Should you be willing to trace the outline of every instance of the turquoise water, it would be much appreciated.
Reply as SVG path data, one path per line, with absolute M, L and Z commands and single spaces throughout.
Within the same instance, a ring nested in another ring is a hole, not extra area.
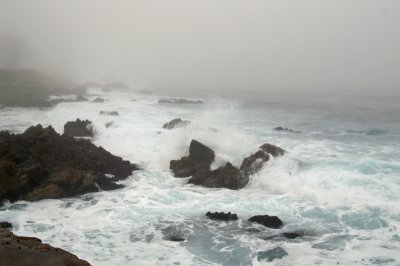
M 0 128 L 20 133 L 31 124 L 53 125 L 60 134 L 65 122 L 79 117 L 91 119 L 95 125 L 96 135 L 93 142 L 120 156 L 140 164 L 144 168 L 125 181 L 126 188 L 117 191 L 88 194 L 78 198 L 7 204 L 0 209 L 0 217 L 15 224 L 14 232 L 23 235 L 36 236 L 51 244 L 68 250 L 96 265 L 261 265 L 265 264 L 286 265 L 400 265 L 400 109 L 395 105 L 374 102 L 312 101 L 305 99 L 270 99 L 266 100 L 204 99 L 207 104 L 186 106 L 157 104 L 158 97 L 131 93 L 102 93 L 108 101 L 103 104 L 79 103 L 63 103 L 52 109 L 0 109 Z M 186 184 L 186 179 L 173 178 L 168 168 L 170 160 L 178 158 L 187 153 L 189 143 L 194 137 L 216 151 L 215 168 L 227 161 L 239 166 L 243 157 L 255 152 L 263 143 L 271 143 L 286 149 L 289 153 L 268 163 L 261 172 L 253 176 L 248 186 L 240 191 L 221 189 L 209 189 Z M 245 220 L 255 214 L 277 215 L 286 223 L 282 229 L 276 230 L 250 224 Z M 208 211 L 229 211 L 237 213 L 240 218 L 238 222 L 222 223 L 205 219 L 204 214 Z M 164 123 L 178 117 L 192 121 L 189 127 L 168 131 L 160 129 Z M 304 237 L 292 240 L 277 237 L 281 232 L 303 232 Z M 119 117 L 99 116 L 99 110 L 119 111 Z M 272 130 L 278 126 L 288 127 L 301 132 L 294 134 Z M 167 240 L 170 235 L 185 236 L 185 242 L 172 242 Z M 114 126 L 106 129 L 104 124 L 114 119 Z

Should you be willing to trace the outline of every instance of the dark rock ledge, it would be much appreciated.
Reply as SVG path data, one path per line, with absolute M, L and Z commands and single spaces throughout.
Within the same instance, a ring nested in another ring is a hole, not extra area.
M 19 200 L 35 201 L 43 199 L 70 197 L 101 190 L 111 190 L 123 187 L 115 182 L 126 178 L 131 175 L 133 170 L 139 169 L 135 165 L 118 157 L 113 155 L 101 147 L 97 147 L 89 141 L 84 139 L 77 139 L 64 135 L 58 134 L 51 126 L 44 128 L 40 125 L 29 127 L 23 134 L 11 134 L 7 131 L 0 132 L 0 205 L 5 199 L 13 202 Z M 112 174 L 112 178 L 107 177 L 106 174 Z
M 32 237 L 24 237 L 15 235 L 7 229 L 0 228 L 0 265 L 27 266 L 59 265 L 62 266 L 89 266 L 90 264 L 86 261 L 80 259 L 76 256 L 62 249 L 53 247 L 47 244 L 42 243 L 40 239 Z

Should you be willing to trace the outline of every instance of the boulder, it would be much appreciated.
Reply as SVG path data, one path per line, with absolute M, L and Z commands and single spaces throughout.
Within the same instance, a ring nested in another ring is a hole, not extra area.
M 225 221 L 233 221 L 238 220 L 238 218 L 237 214 L 231 214 L 230 212 L 226 213 L 222 212 L 218 212 L 210 213 L 212 212 L 207 212 L 206 215 L 209 219 Z
M 104 103 L 105 100 L 103 98 L 99 97 L 96 98 L 90 102 L 94 103 Z
M 100 115 L 105 116 L 117 116 L 120 114 L 116 111 L 100 111 Z
M 270 160 L 270 156 L 276 157 L 279 156 L 284 155 L 285 151 L 279 147 L 268 143 L 263 145 L 262 145 L 256 153 L 249 156 L 244 159 L 240 168 L 240 169 L 244 176 L 248 177 L 253 174 L 257 172 L 263 167 L 266 162 Z
M 248 220 L 251 222 L 257 223 L 265 226 L 271 228 L 277 229 L 283 226 L 283 224 L 281 220 L 277 216 L 261 215 L 255 215 L 257 216 L 253 216 Z
M 23 134 L 11 134 L 6 131 L 0 132 L 0 202 L 7 199 L 11 201 L 24 200 L 33 201 L 50 198 L 57 198 L 70 197 L 101 190 L 110 190 L 123 187 L 114 183 L 131 175 L 132 171 L 138 169 L 136 166 L 113 155 L 102 148 L 96 146 L 86 139 L 75 139 L 66 135 L 60 135 L 51 127 L 44 128 L 40 125 L 28 128 Z M 113 174 L 112 178 L 107 177 L 106 174 Z
M 88 120 L 82 120 L 78 119 L 75 121 L 68 121 L 64 126 L 64 135 L 65 135 L 73 137 L 93 137 L 93 133 L 92 122 Z
M 181 99 L 177 99 L 171 98 L 173 99 L 160 99 L 159 102 L 161 104 L 203 104 L 203 101 L 199 100 L 193 100 Z
M 185 156 L 178 160 L 172 160 L 170 163 L 170 168 L 174 173 L 175 177 L 188 177 L 193 175 L 197 172 L 201 170 L 205 170 L 210 169 L 211 164 L 214 160 L 215 156 L 214 152 L 206 146 L 195 140 L 192 140 L 189 149 L 189 156 Z
M 164 124 L 163 127 L 165 129 L 171 129 L 183 127 L 188 126 L 186 125 L 190 124 L 190 121 L 179 119 L 181 118 L 177 118 L 172 120 L 171 121 Z
M 73 266 L 89 266 L 90 264 L 86 261 L 80 259 L 76 256 L 62 249 L 53 247 L 47 244 L 43 244 L 40 239 L 32 237 L 25 237 L 17 236 L 8 230 L 0 228 L 0 251 L 0 256 L 1 258 L 0 265 L 9 265 L 20 266 L 33 265 L 31 266 L 48 265 Z
M 239 189 L 243 187 L 248 183 L 242 180 L 243 178 L 240 171 L 229 162 L 224 166 L 220 167 L 214 171 L 206 170 L 197 171 L 189 180 L 188 182 L 197 185 L 201 185 L 206 187 L 215 188 Z M 246 184 L 243 186 L 244 182 Z

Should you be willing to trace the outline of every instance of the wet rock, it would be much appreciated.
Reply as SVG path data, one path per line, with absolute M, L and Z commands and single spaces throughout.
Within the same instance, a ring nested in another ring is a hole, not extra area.
M 274 129 L 274 130 L 279 131 L 291 133 L 300 133 L 300 131 L 296 131 L 292 129 L 288 128 L 285 128 L 280 126 L 275 128 Z
M 88 140 L 80 139 L 75 139 L 66 135 L 61 136 L 51 127 L 44 128 L 40 125 L 28 128 L 23 134 L 11 134 L 5 131 L 0 132 L 0 202 L 6 199 L 11 201 L 22 200 L 34 201 L 44 199 L 70 197 L 90 192 L 95 192 L 100 190 L 110 190 L 120 188 L 115 182 L 131 175 L 132 171 L 138 169 L 135 165 L 111 154 L 101 147 L 97 147 Z M 108 178 L 105 174 L 112 174 L 114 178 Z
M 64 126 L 64 135 L 65 135 L 73 137 L 93 137 L 93 133 L 92 122 L 88 120 L 82 120 L 78 119 L 75 121 L 68 121 Z
M 9 265 L 20 266 L 33 265 L 31 266 L 48 265 L 73 266 L 89 266 L 89 263 L 62 249 L 53 247 L 47 244 L 43 244 L 40 239 L 32 237 L 23 237 L 14 235 L 13 233 L 6 229 L 0 229 L 0 257 L 1 255 L 0 265 Z
M 104 98 L 98 97 L 96 98 L 90 102 L 94 103 L 103 103 L 106 101 L 103 99 Z
M 206 169 L 198 171 L 188 180 L 188 182 L 197 185 L 201 185 L 206 187 L 215 188 L 239 189 L 243 187 L 242 184 L 243 184 L 241 172 L 235 167 L 231 163 L 227 162 L 225 166 L 220 167 L 213 171 L 206 170 Z
M 277 216 L 261 215 L 255 215 L 257 216 L 253 216 L 248 220 L 251 222 L 257 223 L 265 226 L 271 228 L 277 229 L 283 226 L 283 224 L 281 220 Z
M 8 228 L 12 228 L 12 224 L 8 222 L 0 222 L 0 228 L 7 229 Z
M 179 235 L 171 235 L 169 238 L 170 241 L 179 242 L 185 241 L 185 238 L 183 236 Z
M 268 143 L 263 145 L 262 145 L 256 153 L 249 156 L 244 159 L 240 168 L 240 169 L 245 177 L 249 177 L 249 176 L 258 172 L 263 167 L 266 162 L 270 160 L 270 156 L 274 156 L 275 157 L 279 156 L 284 155 L 285 151 L 279 147 Z
M 171 129 L 183 127 L 188 126 L 186 125 L 190 124 L 190 121 L 179 119 L 181 118 L 176 118 L 165 124 L 163 126 L 164 129 Z
M 216 212 L 212 213 L 207 211 L 206 216 L 207 217 L 214 220 L 229 221 L 233 221 L 238 220 L 238 218 L 237 214 L 231 214 L 230 212 L 226 213 L 222 212 Z
M 100 115 L 107 116 L 119 116 L 119 113 L 116 111 L 100 111 Z
M 172 160 L 170 163 L 170 168 L 174 173 L 175 177 L 188 177 L 193 175 L 197 172 L 201 170 L 205 170 L 210 169 L 210 164 L 214 161 L 215 155 L 213 151 L 209 148 L 196 140 L 192 140 L 189 149 L 189 156 L 185 156 L 178 160 Z
M 193 100 L 181 99 L 177 99 L 171 98 L 173 99 L 160 99 L 159 102 L 161 104 L 203 104 L 203 101 L 199 100 Z
M 289 254 L 281 247 L 277 247 L 266 251 L 262 251 L 257 253 L 257 260 L 260 261 L 266 261 L 271 262 L 276 259 L 281 259 Z

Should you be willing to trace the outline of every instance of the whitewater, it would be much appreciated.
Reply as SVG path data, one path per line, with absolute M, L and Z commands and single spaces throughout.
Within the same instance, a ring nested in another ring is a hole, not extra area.
M 127 92 L 91 90 L 93 100 L 98 95 L 106 99 L 105 103 L 66 102 L 49 109 L 23 108 L 0 108 L 0 129 L 19 134 L 32 125 L 53 126 L 58 133 L 62 133 L 64 124 L 77 118 L 88 119 L 93 122 L 95 133 L 93 143 L 104 148 L 114 154 L 139 165 L 142 170 L 136 171 L 126 180 L 120 182 L 126 187 L 119 190 L 86 194 L 81 197 L 33 202 L 6 203 L 0 210 L 0 219 L 14 223 L 14 234 L 41 238 L 43 242 L 62 248 L 95 265 L 381 265 L 400 265 L 400 106 L 366 102 L 361 105 L 339 105 L 334 101 L 323 101 L 311 104 L 303 98 L 287 100 L 279 98 L 264 100 L 224 98 L 203 98 L 205 104 L 158 104 L 161 96 Z M 264 143 L 271 143 L 287 150 L 288 154 L 268 162 L 262 171 L 252 176 L 249 184 L 242 190 L 212 189 L 187 184 L 187 178 L 174 178 L 169 169 L 169 161 L 187 154 L 189 143 L 193 138 L 215 150 L 216 160 L 211 167 L 216 168 L 229 161 L 239 166 L 243 158 L 253 153 Z M 247 218 L 259 214 L 277 215 L 284 223 L 283 229 L 270 229 L 247 222 Z M 236 213 L 240 219 L 236 222 L 221 222 L 208 220 L 205 216 L 206 211 L 220 211 Z M 189 126 L 172 130 L 163 130 L 161 125 L 175 118 L 180 118 L 191 121 Z M 305 236 L 295 239 L 271 238 L 283 232 L 301 232 Z M 169 241 L 167 237 L 174 234 L 184 236 L 186 240 L 182 242 Z M 273 129 L 279 126 L 292 128 L 299 133 L 281 132 Z M 99 111 L 118 111 L 119 116 L 100 116 Z M 113 121 L 112 126 L 106 128 L 106 123 Z

